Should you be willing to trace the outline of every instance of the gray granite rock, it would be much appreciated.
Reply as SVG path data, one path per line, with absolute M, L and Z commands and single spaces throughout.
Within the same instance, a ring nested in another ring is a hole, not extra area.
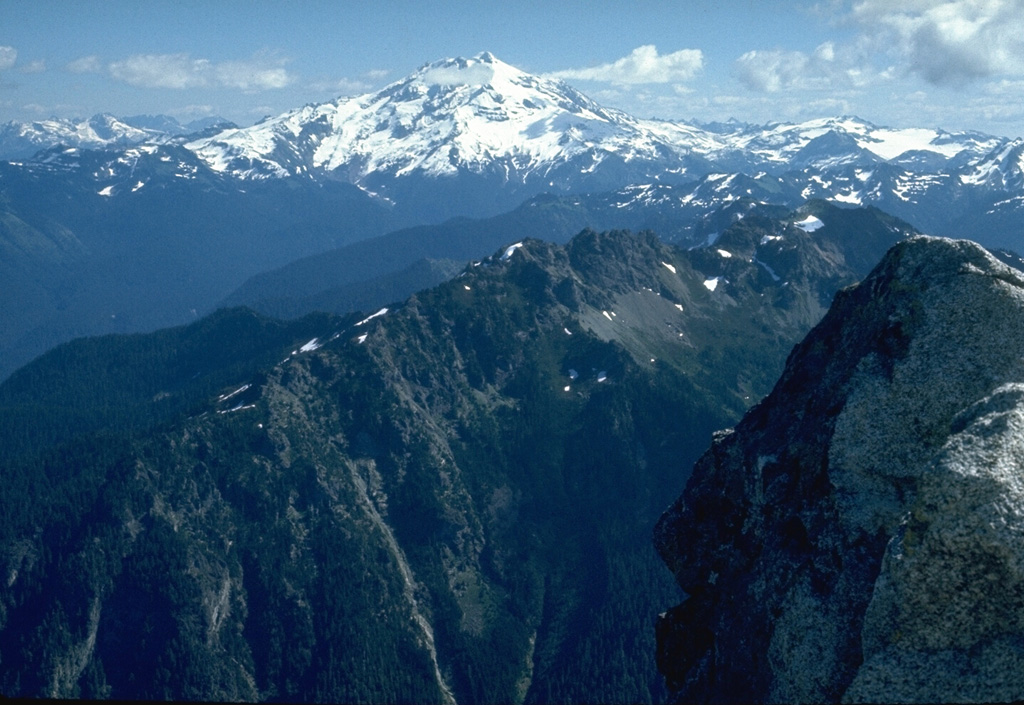
M 665 614 L 658 625 L 659 666 L 681 701 L 768 702 L 1007 700 L 1024 698 L 1024 426 L 1024 279 L 973 243 L 921 237 L 896 246 L 862 284 L 838 295 L 828 315 L 792 353 L 777 387 L 730 432 L 719 434 L 698 464 L 682 497 L 665 513 L 655 532 L 656 546 L 690 599 Z

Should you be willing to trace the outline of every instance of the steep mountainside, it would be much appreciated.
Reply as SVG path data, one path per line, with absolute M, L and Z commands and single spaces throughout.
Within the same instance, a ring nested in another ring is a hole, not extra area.
M 663 616 L 658 626 L 659 666 L 681 702 L 945 702 L 1016 701 L 1024 697 L 1022 530 L 1024 526 L 1020 445 L 1024 407 L 1024 277 L 968 241 L 916 238 L 896 246 L 860 286 L 840 293 L 828 315 L 793 352 L 775 389 L 731 431 L 720 433 L 696 466 L 684 493 L 658 523 L 655 544 L 689 598 Z
M 648 235 L 583 232 L 564 247 L 533 240 L 512 243 L 445 284 L 364 318 L 312 317 L 284 326 L 232 311 L 183 330 L 73 342 L 40 358 L 0 386 L 5 419 L 36 408 L 40 422 L 1 425 L 5 487 L 0 508 L 0 693 L 11 695 L 234 700 L 262 698 L 340 701 L 651 701 L 665 696 L 654 666 L 653 619 L 660 606 L 678 598 L 648 543 L 654 521 L 712 431 L 731 421 L 767 390 L 792 344 L 820 317 L 836 289 L 864 275 L 860 260 L 907 236 L 906 226 L 866 210 L 859 226 L 840 210 L 835 218 L 796 212 L 783 221 L 748 216 L 724 231 L 714 246 L 684 252 Z M 74 435 L 83 418 L 93 418 L 92 434 Z
M 749 214 L 785 217 L 789 210 L 783 207 L 770 207 L 747 198 L 720 208 L 691 207 L 673 196 L 672 186 L 656 189 L 628 189 L 613 193 L 578 196 L 537 196 L 509 213 L 482 219 L 457 218 L 438 225 L 424 225 L 403 229 L 292 262 L 279 269 L 263 272 L 249 279 L 221 303 L 227 306 L 247 305 L 268 315 L 295 316 L 315 310 L 346 312 L 402 299 L 415 291 L 448 278 L 438 268 L 433 281 L 418 286 L 423 260 L 441 258 L 463 263 L 481 259 L 502 245 L 525 236 L 563 244 L 584 228 L 599 230 L 622 229 L 655 231 L 661 240 L 687 245 L 705 245 L 737 219 Z M 823 202 L 814 208 L 829 209 Z M 388 298 L 390 290 L 399 293 Z

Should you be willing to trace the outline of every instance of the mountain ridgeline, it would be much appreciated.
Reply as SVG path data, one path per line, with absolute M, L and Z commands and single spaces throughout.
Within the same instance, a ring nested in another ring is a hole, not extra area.
M 447 282 L 365 316 L 315 314 L 284 324 L 243 309 L 224 311 L 182 329 L 72 341 L 42 356 L 0 384 L 0 446 L 6 479 L 0 514 L 0 692 L 7 696 L 145 699 L 453 702 L 663 701 L 668 695 L 655 667 L 654 619 L 680 595 L 649 543 L 653 525 L 715 430 L 733 423 L 772 387 L 792 346 L 822 317 L 837 290 L 861 279 L 887 248 L 913 234 L 912 228 L 873 209 L 841 209 L 817 203 L 775 219 L 750 211 L 702 248 L 678 250 L 649 233 L 583 231 L 563 246 L 528 238 L 503 247 Z

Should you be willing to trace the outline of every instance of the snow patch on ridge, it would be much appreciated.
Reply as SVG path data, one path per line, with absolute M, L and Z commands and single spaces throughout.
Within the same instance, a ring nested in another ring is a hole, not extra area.
M 380 317 L 386 314 L 389 310 L 386 306 L 375 313 L 362 320 L 355 324 L 356 327 L 361 326 L 376 318 Z
M 797 227 L 806 232 L 811 233 L 816 231 L 824 226 L 824 223 L 818 218 L 812 215 L 807 215 L 803 220 L 794 223 Z
M 518 242 L 508 247 L 500 258 L 502 261 L 506 261 L 510 259 L 514 252 L 518 249 L 523 247 L 523 242 Z

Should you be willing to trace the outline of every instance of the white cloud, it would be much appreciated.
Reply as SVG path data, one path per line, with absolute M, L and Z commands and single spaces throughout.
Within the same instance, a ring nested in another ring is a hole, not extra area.
M 214 107 L 212 105 L 204 104 L 190 104 L 173 111 L 177 115 L 192 117 L 213 115 L 215 111 Z
M 423 74 L 422 79 L 425 83 L 433 85 L 483 85 L 491 81 L 494 75 L 494 70 L 492 66 L 482 63 L 473 63 L 463 67 L 440 67 L 429 70 Z
M 613 62 L 594 67 L 579 69 L 571 69 L 555 72 L 549 75 L 556 78 L 597 81 L 623 85 L 639 84 L 685 82 L 696 76 L 703 67 L 703 53 L 697 49 L 684 49 L 669 54 L 659 55 L 654 45 L 645 45 L 635 49 L 628 55 Z
M 975 80 L 1004 75 L 1024 76 L 1024 0 L 949 0 L 945 2 L 916 0 L 894 3 L 889 0 L 863 0 L 854 6 L 852 16 L 879 45 L 896 54 L 904 71 L 915 74 L 936 85 L 962 85 Z
M 108 67 L 110 73 L 114 78 L 136 86 L 181 89 L 198 87 L 208 85 L 208 76 L 210 68 L 210 61 L 202 59 L 192 59 L 186 54 L 166 54 L 164 55 L 134 55 L 124 60 L 110 63 Z
M 603 104 L 612 105 L 618 104 L 627 99 L 630 94 L 624 92 L 616 88 L 608 88 L 588 91 L 587 96 Z
M 373 88 L 373 84 L 363 81 L 340 78 L 342 79 L 315 81 L 310 83 L 309 88 L 313 91 L 319 93 L 326 93 L 334 95 L 355 95 L 365 93 L 369 91 Z
M 805 90 L 826 89 L 832 90 L 863 85 L 873 73 L 850 48 L 838 48 L 831 42 L 824 42 L 810 54 L 798 51 L 774 50 L 752 50 L 739 57 L 735 63 L 736 74 L 741 83 L 751 90 L 770 93 L 791 89 Z
M 753 50 L 745 53 L 736 60 L 737 78 L 747 87 L 758 92 L 775 92 L 788 87 L 801 78 L 807 68 L 809 60 L 806 54 L 796 51 L 770 50 Z
M 293 82 L 294 78 L 282 65 L 282 61 L 258 56 L 246 61 L 231 61 L 215 63 L 207 59 L 194 59 L 186 54 L 162 54 L 158 55 L 135 55 L 123 60 L 110 63 L 107 68 L 112 77 L 130 84 L 143 87 L 181 89 L 215 86 L 251 91 L 283 88 Z
M 25 65 L 20 67 L 19 69 L 22 73 L 29 74 L 45 73 L 46 67 L 45 60 L 34 60 Z
M 853 0 L 849 3 L 835 0 L 819 3 L 818 12 L 837 17 L 839 24 L 856 29 L 856 37 L 840 43 L 825 42 L 812 52 L 777 49 L 748 51 L 735 61 L 734 72 L 741 84 L 753 91 L 766 94 L 803 91 L 837 93 L 869 90 L 916 76 L 936 86 L 964 88 L 969 83 L 1004 78 L 1024 78 L 1024 0 Z M 913 91 L 915 86 L 905 85 L 897 90 Z
M 14 66 L 17 56 L 17 51 L 15 48 L 8 46 L 0 46 L 0 70 L 8 69 Z
M 71 62 L 66 65 L 66 69 L 74 73 L 96 73 L 102 71 L 102 64 L 97 56 L 93 55 L 82 57 Z
M 281 66 L 268 66 L 259 61 L 230 61 L 213 66 L 213 72 L 217 83 L 226 87 L 235 88 L 247 91 L 285 88 L 293 81 L 293 77 Z

